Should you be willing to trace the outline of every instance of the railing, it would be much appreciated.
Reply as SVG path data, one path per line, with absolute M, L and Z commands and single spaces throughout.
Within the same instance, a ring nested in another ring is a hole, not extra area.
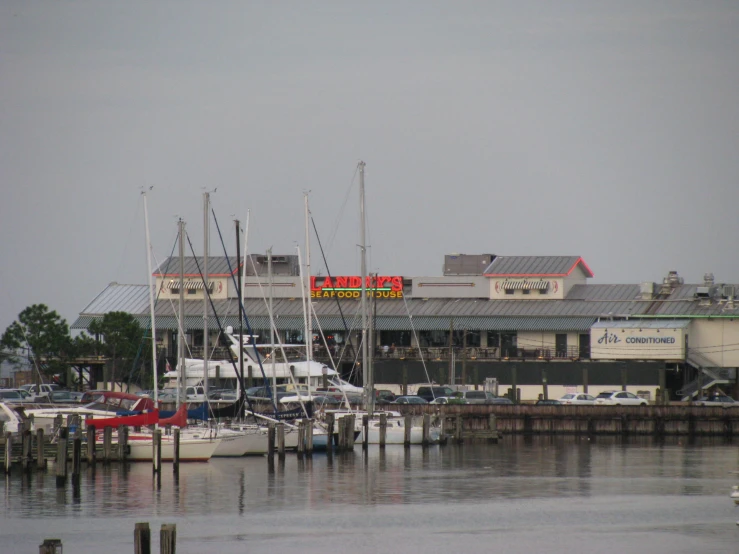
M 695 379 L 687 384 L 681 389 L 676 394 L 684 400 L 694 396 L 702 390 L 708 389 L 717 384 L 726 384 L 730 382 L 731 378 L 731 368 L 703 368 L 701 374 Z
M 450 361 L 452 352 L 456 361 L 469 360 L 566 360 L 589 359 L 589 351 L 586 356 L 581 356 L 578 347 L 573 347 L 560 350 L 552 349 L 520 348 L 478 347 L 455 347 L 451 350 L 447 347 L 406 347 L 376 347 L 374 351 L 374 359 L 418 360 L 423 359 L 427 361 Z M 321 361 L 329 359 L 324 349 L 314 350 L 314 359 Z M 344 353 L 344 359 L 353 359 L 353 354 L 348 355 Z

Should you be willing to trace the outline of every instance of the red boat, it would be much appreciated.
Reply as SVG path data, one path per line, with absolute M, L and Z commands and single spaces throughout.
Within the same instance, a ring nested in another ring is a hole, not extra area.
M 147 426 L 159 423 L 159 409 L 155 409 L 145 411 L 139 414 L 116 417 L 92 419 L 87 419 L 85 422 L 87 427 L 94 426 L 97 431 L 106 427 L 116 427 L 123 425 L 135 427 L 138 426 Z

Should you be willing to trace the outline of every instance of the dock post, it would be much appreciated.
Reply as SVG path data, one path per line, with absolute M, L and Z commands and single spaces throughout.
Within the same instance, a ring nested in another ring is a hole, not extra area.
M 162 433 L 161 429 L 156 429 L 153 435 L 152 447 L 153 451 L 152 450 L 153 473 L 159 473 L 161 469 L 161 441 Z
M 64 419 L 62 414 L 59 414 L 55 417 L 53 427 L 54 433 L 52 434 L 56 435 L 61 427 L 62 427 Z
M 285 425 L 282 421 L 276 424 L 277 438 L 277 445 L 278 455 L 279 459 L 285 459 Z
M 412 418 L 412 415 L 407 413 L 404 417 L 404 446 L 408 448 L 411 444 Z
M 302 459 L 304 454 L 305 446 L 305 430 L 306 428 L 305 423 L 306 419 L 302 418 L 298 422 L 298 431 L 297 454 L 298 458 Z
M 151 536 L 150 527 L 148 522 L 135 523 L 134 536 L 134 554 L 151 554 Z
M 387 413 L 381 413 L 379 417 L 379 448 L 385 448 L 386 444 L 387 432 L 387 421 L 388 417 Z M 368 428 L 369 427 L 365 428 L 366 434 L 368 434 Z
M 160 532 L 160 554 L 176 554 L 176 524 L 162 524 Z
M 58 488 L 65 485 L 67 477 L 67 451 L 68 431 L 68 427 L 60 427 L 58 435 L 56 463 L 56 484 Z
M 314 419 L 309 417 L 308 422 L 306 429 L 306 454 L 311 457 L 313 453 L 313 439 Z
M 327 450 L 333 448 L 333 440 L 335 420 L 335 416 L 332 412 L 325 415 L 325 421 L 327 428 Z
M 423 414 L 422 433 L 422 446 L 428 446 L 430 442 L 430 414 Z
M 30 429 L 24 431 L 23 435 L 22 450 L 22 464 L 23 470 L 27 472 L 31 470 L 33 464 L 33 460 L 32 445 L 33 437 Z
M 73 483 L 77 484 L 79 481 L 81 470 L 82 446 L 82 442 L 81 437 L 77 436 L 73 437 L 72 460 L 72 473 Z
M 62 550 L 63 547 L 61 539 L 44 539 L 44 541 L 39 547 L 39 554 L 56 554 L 63 551 Z
M 338 451 L 343 452 L 346 447 L 346 421 L 349 416 L 345 416 L 338 419 Z
M 490 432 L 490 436 L 489 440 L 497 442 L 498 437 L 497 426 L 497 420 L 496 415 L 491 413 L 488 417 L 488 428 Z
M 587 394 L 588 392 L 588 369 L 587 364 L 583 364 L 582 375 L 582 382 L 583 392 Z
M 112 461 L 112 427 L 109 426 L 104 428 L 103 435 L 103 461 L 106 465 Z
M 268 425 L 268 450 L 267 454 L 270 459 L 273 459 L 274 455 L 275 448 L 276 430 L 275 423 L 271 421 Z
M 128 427 L 124 425 L 118 427 L 118 457 L 119 461 L 124 463 L 127 461 L 128 453 Z
M 94 466 L 96 461 L 96 431 L 94 425 L 89 425 L 86 430 L 87 438 L 87 462 L 89 466 Z
M 463 419 L 461 414 L 457 414 L 455 420 L 455 431 L 454 436 L 457 443 L 463 443 Z
M 403 362 L 402 369 L 402 394 L 407 396 L 408 392 L 408 371 L 407 364 Z
M 362 432 L 363 438 L 362 442 L 363 450 L 367 450 L 368 446 L 369 419 L 369 415 L 366 414 L 362 416 Z
M 46 466 L 45 448 L 44 437 L 44 431 L 43 427 L 39 427 L 36 431 L 36 438 L 37 460 L 37 470 L 45 470 Z
M 173 435 L 173 473 L 177 474 L 179 473 L 180 455 L 180 428 L 176 427 L 174 430 Z
M 13 433 L 10 432 L 5 432 L 5 441 L 4 464 L 4 470 L 6 475 L 11 472 L 12 460 Z
M 347 444 L 348 450 L 353 451 L 354 447 L 355 439 L 355 432 L 354 434 L 355 429 L 356 415 L 352 414 L 349 418 L 348 424 L 346 429 L 347 437 Z

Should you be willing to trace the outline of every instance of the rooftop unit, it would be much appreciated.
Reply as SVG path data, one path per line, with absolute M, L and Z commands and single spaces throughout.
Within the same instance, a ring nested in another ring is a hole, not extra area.
M 678 286 L 684 284 L 684 279 L 678 275 L 677 271 L 671 269 L 668 274 L 663 280 L 659 293 L 661 295 L 667 295 L 671 294 L 674 289 Z
M 457 253 L 445 255 L 443 271 L 443 275 L 447 276 L 464 275 L 482 275 L 486 269 L 496 257 L 496 255 L 490 254 L 480 254 L 476 255 L 458 254 Z
M 300 273 L 297 255 L 272 255 L 272 272 L 274 276 L 299 276 Z M 264 255 L 251 255 L 247 261 L 246 266 L 246 276 L 266 276 L 268 273 L 268 256 Z

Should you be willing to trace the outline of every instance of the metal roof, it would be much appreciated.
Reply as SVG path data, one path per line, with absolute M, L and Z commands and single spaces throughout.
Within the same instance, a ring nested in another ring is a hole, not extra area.
M 629 319 L 631 320 L 620 320 L 616 321 L 606 320 L 599 321 L 590 326 L 594 329 L 680 329 L 687 328 L 690 323 L 690 319 L 676 320 L 671 319 L 661 320 Z
M 503 276 L 507 275 L 512 276 L 516 275 L 523 276 L 564 276 L 570 274 L 576 265 L 581 264 L 583 271 L 592 278 L 592 273 L 580 256 L 499 256 L 493 261 L 483 273 L 490 276 Z
M 609 319 L 720 317 L 739 317 L 739 301 L 731 310 L 724 299 L 704 306 L 695 296 L 696 285 L 679 285 L 665 298 L 642 300 L 638 285 L 596 285 L 575 285 L 564 300 L 484 299 L 433 299 L 411 298 L 377 301 L 372 310 L 378 330 L 410 329 L 409 320 L 411 315 L 416 329 L 448 329 L 453 318 L 455 328 L 499 330 L 583 330 L 600 318 Z M 86 329 L 90 320 L 112 311 L 122 311 L 132 314 L 148 327 L 149 313 L 147 285 L 122 285 L 113 282 L 94 298 L 72 325 L 73 329 Z M 335 300 L 314 300 L 312 304 L 325 329 L 343 329 L 342 313 L 349 327 L 357 327 L 361 306 L 359 300 L 342 300 L 340 312 Z M 300 299 L 278 298 L 273 301 L 276 325 L 281 329 L 303 329 L 303 305 Z M 263 299 L 248 299 L 244 306 L 253 328 L 269 328 L 268 309 Z M 158 328 L 176 328 L 177 301 L 158 299 L 155 309 Z M 238 325 L 238 303 L 236 298 L 213 300 L 214 308 L 224 325 Z M 185 304 L 185 316 L 195 322 L 187 328 L 202 328 L 202 302 L 189 300 Z
M 237 271 L 237 257 L 213 256 L 208 256 L 208 272 L 210 276 L 225 275 L 229 276 Z M 171 276 L 179 276 L 180 272 L 180 264 L 179 257 L 167 257 L 154 272 L 154 275 L 160 276 L 164 275 Z M 184 257 L 184 270 L 183 272 L 185 276 L 200 276 L 201 272 L 204 268 L 204 256 L 194 257 Z

